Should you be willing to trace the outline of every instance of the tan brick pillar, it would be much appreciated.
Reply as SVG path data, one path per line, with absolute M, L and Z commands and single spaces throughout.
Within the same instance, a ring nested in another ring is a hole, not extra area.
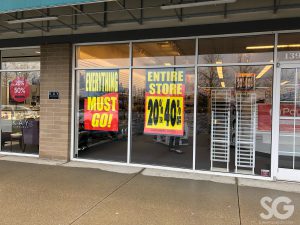
M 72 46 L 69 44 L 50 44 L 41 46 L 41 65 L 40 88 L 40 103 L 41 101 L 40 110 L 40 147 L 39 152 L 40 158 L 54 159 L 59 160 L 69 160 L 70 156 L 71 128 L 71 89 L 72 59 Z M 59 91 L 59 100 L 52 100 L 48 99 L 48 95 L 49 91 Z

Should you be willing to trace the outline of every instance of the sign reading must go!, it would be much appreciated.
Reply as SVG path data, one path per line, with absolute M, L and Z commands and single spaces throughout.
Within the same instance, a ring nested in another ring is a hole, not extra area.
M 111 131 L 118 132 L 118 122 L 119 100 L 119 96 L 118 92 L 119 86 L 119 70 L 86 70 L 85 73 L 85 87 L 86 97 L 84 100 L 84 129 L 87 130 Z
M 184 69 L 150 69 L 146 71 L 146 82 L 145 105 L 145 116 L 144 133 L 149 134 L 158 134 L 167 135 L 182 136 L 184 133 L 184 108 L 185 86 L 185 80 L 186 74 Z

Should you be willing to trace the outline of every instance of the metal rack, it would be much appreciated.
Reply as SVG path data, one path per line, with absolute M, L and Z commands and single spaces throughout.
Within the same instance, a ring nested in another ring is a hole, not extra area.
M 212 90 L 211 93 L 212 112 L 211 117 L 211 170 L 213 170 L 214 162 L 226 163 L 227 172 L 229 170 L 230 152 L 230 114 L 231 94 L 231 90 L 227 90 L 221 89 L 223 90 Z
M 256 134 L 256 93 L 236 92 L 236 132 L 235 155 L 235 168 L 237 173 L 239 168 L 251 169 L 254 175 L 255 161 L 255 156 Z

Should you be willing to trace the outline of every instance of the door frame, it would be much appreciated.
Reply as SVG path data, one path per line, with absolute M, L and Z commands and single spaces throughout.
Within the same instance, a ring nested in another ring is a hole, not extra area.
M 274 86 L 273 93 L 274 98 L 273 101 L 273 119 L 272 126 L 273 124 L 272 133 L 272 140 L 273 144 L 272 151 L 272 164 L 273 176 L 278 180 L 291 181 L 295 181 L 300 182 L 300 170 L 289 169 L 281 168 L 279 166 L 279 151 L 280 117 L 280 91 L 281 77 L 281 73 L 282 69 L 296 68 L 300 68 L 300 61 L 285 61 L 277 63 L 275 70 L 275 74 L 273 88 Z

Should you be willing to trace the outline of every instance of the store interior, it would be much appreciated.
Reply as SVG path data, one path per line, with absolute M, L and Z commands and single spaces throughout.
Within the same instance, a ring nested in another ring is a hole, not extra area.
M 1 151 L 6 152 L 14 153 L 39 154 L 39 134 L 40 88 L 40 47 L 35 48 L 9 49 L 1 50 L 1 115 L 1 119 L 0 123 L 1 129 Z
M 225 172 L 234 172 L 261 175 L 266 169 L 268 177 L 271 166 L 271 115 L 267 111 L 272 105 L 273 68 L 271 63 L 273 59 L 273 49 L 252 49 L 251 46 L 272 45 L 274 40 L 272 34 L 258 37 L 244 37 L 205 39 L 199 39 L 199 65 L 197 73 L 195 73 L 195 40 L 179 40 L 133 43 L 132 98 L 132 111 L 130 161 L 132 163 L 192 169 L 193 162 L 193 150 L 195 74 L 197 74 L 198 83 L 197 92 L 196 139 L 196 170 L 209 170 Z M 144 132 L 146 71 L 156 67 L 171 68 L 175 66 L 180 66 L 186 70 L 185 116 L 184 135 L 180 137 L 178 146 L 176 148 L 180 151 L 170 151 L 170 135 L 154 134 L 148 134 Z M 251 89 L 242 91 L 256 95 L 252 107 L 256 111 L 247 122 L 252 124 L 252 133 L 247 135 L 252 138 L 252 147 L 247 149 L 252 153 L 247 159 L 249 165 L 245 167 L 236 167 L 235 157 L 242 157 L 236 153 L 235 128 L 236 119 L 234 115 L 237 109 L 237 97 L 240 92 L 236 87 L 236 79 L 244 74 L 251 74 L 253 82 Z M 86 159 L 127 162 L 127 147 L 128 141 L 127 130 L 122 128 L 121 131 L 115 133 L 102 131 L 98 134 L 93 130 L 85 137 L 86 143 L 82 148 L 82 139 L 79 140 L 79 148 L 76 157 Z M 128 44 L 113 44 L 109 45 L 79 46 L 77 50 L 77 67 L 81 69 L 77 71 L 77 77 L 84 77 L 84 68 L 107 67 L 120 68 L 129 67 L 129 51 Z M 227 110 L 232 118 L 227 121 L 229 131 L 227 147 L 222 149 L 226 155 L 226 160 L 212 160 L 214 150 L 211 143 L 213 138 L 212 133 L 212 104 L 214 91 L 228 92 L 229 98 L 223 100 L 228 102 Z M 129 80 L 129 73 L 120 72 L 122 79 L 122 87 L 126 79 Z M 127 108 L 123 108 L 122 115 L 126 114 L 123 125 L 128 123 Z M 243 64 L 235 66 L 226 66 L 226 63 Z M 265 65 L 252 65 L 256 62 L 260 63 L 264 61 Z M 128 93 L 123 100 L 128 104 Z M 83 111 L 83 105 L 79 103 L 79 110 Z M 265 125 L 262 117 L 268 120 Z M 127 84 L 125 92 L 129 93 Z M 265 108 L 258 105 L 266 105 Z

